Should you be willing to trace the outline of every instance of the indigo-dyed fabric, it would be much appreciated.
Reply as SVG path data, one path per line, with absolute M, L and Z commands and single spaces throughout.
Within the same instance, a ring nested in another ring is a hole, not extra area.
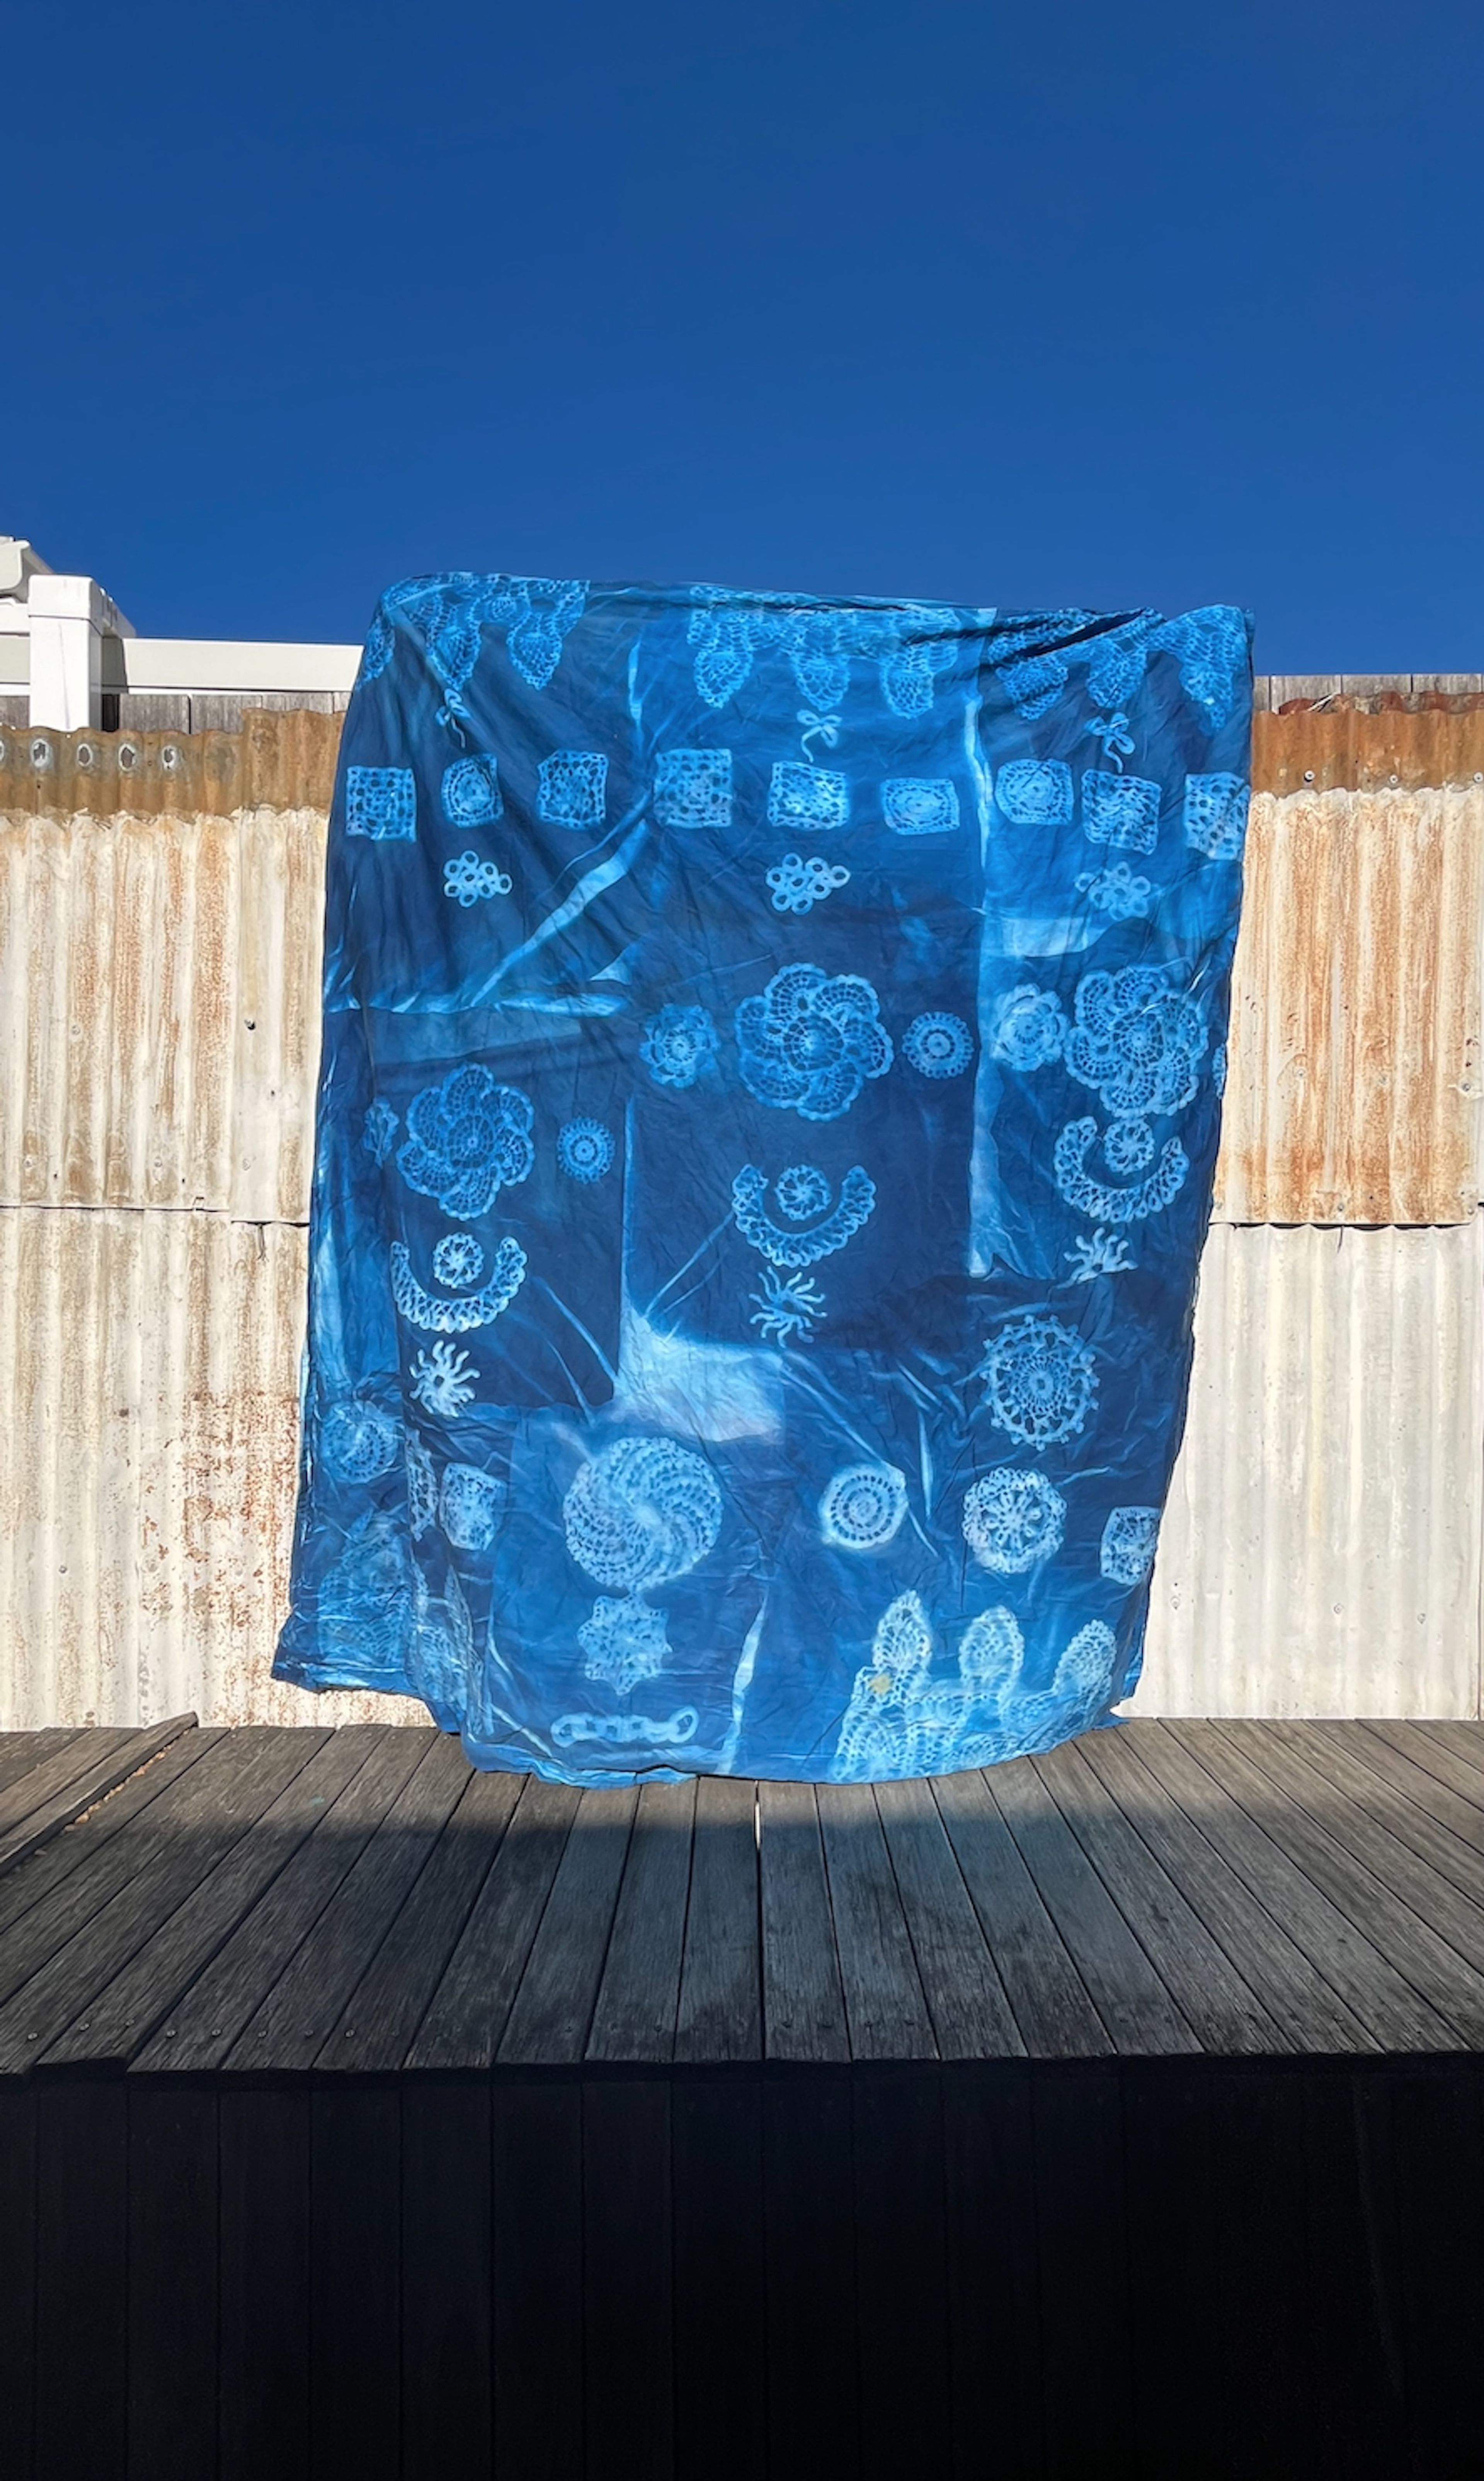
M 700 1770 L 850 1781 L 950 1770 L 1050 1745 L 1103 1719 L 1135 1680 L 1160 1510 L 1184 1417 L 1196 1262 L 1209 1213 L 1247 799 L 1249 625 L 1237 611 L 1024 614 L 453 574 L 404 583 L 380 602 L 348 718 L 331 826 L 302 1482 L 281 1678 L 411 1692 L 484 1764 L 589 1784 Z

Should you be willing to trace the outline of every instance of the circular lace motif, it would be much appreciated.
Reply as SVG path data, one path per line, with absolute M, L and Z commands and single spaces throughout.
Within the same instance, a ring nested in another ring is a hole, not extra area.
M 456 1233 L 440 1239 L 434 1249 L 432 1259 L 433 1271 L 438 1281 L 452 1289 L 467 1287 L 478 1281 L 484 1265 L 484 1251 L 472 1234 Z
M 1138 1116 L 1114 1121 L 1104 1135 L 1104 1150 L 1110 1166 L 1120 1174 L 1136 1172 L 1149 1163 L 1155 1153 L 1155 1139 L 1148 1121 Z
M 983 1381 L 991 1420 L 1012 1436 L 1041 1449 L 1080 1431 L 1096 1398 L 1095 1356 L 1091 1347 L 1054 1318 L 1028 1315 L 1004 1329 L 987 1347 L 976 1373 Z
M 593 1118 L 577 1118 L 566 1123 L 559 1133 L 558 1157 L 561 1171 L 570 1178 L 584 1184 L 596 1182 L 608 1172 L 614 1159 L 614 1139 L 605 1125 Z
M 792 1222 L 802 1222 L 814 1215 L 825 1213 L 831 1205 L 832 1193 L 830 1183 L 817 1167 L 808 1163 L 788 1167 L 776 1180 L 774 1194 L 779 1213 Z
M 962 1514 L 963 1533 L 979 1565 L 999 1574 L 1023 1574 L 1060 1549 L 1063 1538 L 1066 1512 L 1064 1499 L 1041 1474 L 1005 1467 L 996 1469 L 978 1478 L 966 1494 Z
M 351 1400 L 335 1406 L 321 1421 L 319 1435 L 320 1456 L 332 1476 L 351 1484 L 364 1484 L 386 1473 L 395 1461 L 402 1442 L 399 1423 L 371 1404 Z
M 866 1464 L 842 1471 L 833 1476 L 819 1503 L 822 1539 L 831 1546 L 855 1551 L 876 1549 L 894 1539 L 908 1507 L 904 1475 L 890 1466 Z
M 580 1471 L 566 1493 L 562 1511 L 569 1554 L 600 1584 L 630 1595 L 684 1575 L 709 1553 L 720 1528 L 722 1496 L 710 1465 L 695 1451 L 660 1437 L 618 1440 Z
M 909 1062 L 920 1074 L 932 1079 L 955 1078 L 967 1068 L 973 1057 L 973 1043 L 968 1025 L 959 1017 L 942 1011 L 920 1014 L 910 1025 L 903 1039 L 903 1053 Z

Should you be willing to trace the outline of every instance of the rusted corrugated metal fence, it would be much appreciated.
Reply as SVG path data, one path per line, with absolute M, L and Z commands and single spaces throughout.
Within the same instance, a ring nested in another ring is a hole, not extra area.
M 190 1707 L 211 1721 L 387 1716 L 387 1700 L 302 1697 L 269 1681 L 292 1518 L 318 1006 L 322 849 L 339 717 L 256 712 L 235 733 L 0 734 L 0 1726 L 146 1720 Z M 1161 1543 L 1141 1711 L 1475 1714 L 1479 1710 L 1481 1531 L 1484 1526 L 1484 1249 L 1479 1212 L 1481 913 L 1484 909 L 1484 705 L 1478 681 L 1393 684 L 1285 683 L 1299 711 L 1261 713 L 1216 1222 L 1204 1263 L 1190 1423 Z

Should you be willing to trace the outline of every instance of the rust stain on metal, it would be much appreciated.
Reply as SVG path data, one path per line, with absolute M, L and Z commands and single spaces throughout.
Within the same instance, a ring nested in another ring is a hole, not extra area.
M 229 818 L 253 807 L 328 811 L 343 718 L 299 710 L 286 713 L 249 711 L 240 732 L 66 732 L 0 728 L 0 811 L 57 817 Z
M 1228 1079 L 1214 1213 L 1237 1223 L 1445 1224 L 1467 1221 L 1478 1204 L 1481 1070 L 1480 943 L 1484 900 L 1484 782 L 1420 788 L 1319 789 L 1254 795 L 1248 830 L 1244 908 L 1234 979 Z
M 0 1214 L 0 1727 L 23 1729 L 36 1721 L 146 1722 L 188 1708 L 213 1723 L 428 1719 L 414 1702 L 351 1694 L 315 1697 L 270 1680 L 273 1647 L 285 1606 L 297 1474 L 299 1353 L 304 1315 L 306 1235 L 299 1228 L 240 1224 L 223 1215 L 28 1208 Z

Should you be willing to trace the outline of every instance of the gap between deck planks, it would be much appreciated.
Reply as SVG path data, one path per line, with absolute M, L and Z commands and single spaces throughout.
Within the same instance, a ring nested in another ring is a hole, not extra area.
M 28 1774 L 60 1800 L 129 1759 L 130 1781 L 0 1877 L 0 2074 L 268 2075 L 767 2062 L 817 2066 L 941 2060 L 1484 2050 L 1484 1732 L 1477 1727 L 1144 1722 L 980 1773 L 870 1788 L 708 1779 L 586 1793 L 536 1779 L 472 1773 L 451 1737 L 404 1726 L 204 1733 L 160 1726 L 153 1762 L 137 1771 L 143 1736 L 57 1734 L 17 1768 L 0 1742 L 0 1819 L 24 1816 Z

